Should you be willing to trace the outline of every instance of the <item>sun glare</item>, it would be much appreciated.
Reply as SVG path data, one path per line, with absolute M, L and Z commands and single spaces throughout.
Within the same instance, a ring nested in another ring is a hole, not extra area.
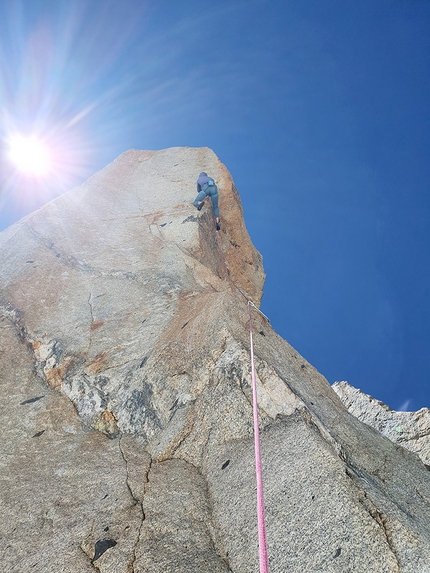
M 21 135 L 16 135 L 10 139 L 9 146 L 9 157 L 21 173 L 30 176 L 39 177 L 43 177 L 51 173 L 52 161 L 50 150 L 41 140 L 34 136 L 25 137 Z

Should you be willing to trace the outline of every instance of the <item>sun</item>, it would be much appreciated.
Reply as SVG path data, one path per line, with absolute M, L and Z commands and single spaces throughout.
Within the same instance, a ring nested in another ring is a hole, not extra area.
M 52 156 L 49 148 L 43 141 L 35 136 L 29 136 L 15 135 L 9 139 L 9 158 L 15 165 L 20 172 L 26 175 L 39 178 L 44 177 L 50 174 L 52 169 Z

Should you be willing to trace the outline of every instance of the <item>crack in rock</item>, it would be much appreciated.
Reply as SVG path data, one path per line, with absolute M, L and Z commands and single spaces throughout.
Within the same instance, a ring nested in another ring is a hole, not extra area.
M 388 546 L 396 561 L 397 567 L 396 571 L 392 573 L 401 573 L 401 564 L 399 556 L 395 547 L 393 538 L 389 528 L 387 524 L 388 519 L 386 514 L 375 507 L 373 503 L 369 498 L 366 492 L 363 489 L 364 497 L 360 498 L 359 500 L 362 505 L 368 513 L 372 519 L 376 522 L 384 535 L 386 541 Z
M 39 234 L 34 228 L 29 225 L 29 223 L 25 223 L 25 225 L 28 230 L 30 234 L 35 240 L 38 243 L 53 253 L 60 262 L 66 266 L 73 269 L 78 269 L 81 271 L 86 273 L 91 272 L 98 272 L 90 266 L 86 261 L 80 261 L 76 259 L 73 255 L 67 255 L 58 250 L 55 246 L 53 242 Z
M 94 318 L 94 311 L 92 303 L 92 290 L 89 295 L 88 302 L 89 307 L 90 311 L 90 320 L 89 337 L 87 351 L 87 355 L 90 352 L 92 343 L 92 336 L 91 334 L 93 329 L 92 326 L 95 323 Z
M 117 270 L 114 269 L 106 271 L 100 270 L 94 267 L 84 260 L 79 260 L 71 254 L 67 254 L 61 251 L 55 246 L 54 242 L 44 237 L 26 222 L 25 225 L 31 235 L 37 243 L 41 245 L 47 250 L 53 253 L 60 262 L 69 268 L 98 278 L 103 277 L 115 279 L 119 277 L 127 279 L 136 280 L 139 276 L 131 271 Z
M 130 573 L 134 573 L 134 567 L 137 557 L 137 552 L 142 534 L 142 530 L 146 516 L 143 507 L 144 497 L 153 461 L 148 452 L 144 452 L 149 460 L 147 463 L 147 467 L 143 477 L 139 476 L 143 485 L 140 491 L 138 489 L 134 489 L 135 487 L 131 473 L 133 464 L 131 459 L 132 455 L 139 456 L 139 452 L 133 452 L 128 458 L 126 450 L 127 449 L 123 443 L 125 436 L 121 435 L 119 439 L 119 450 L 125 465 L 126 477 L 126 485 L 131 497 L 136 505 L 139 505 L 141 514 L 141 518 L 135 543 L 134 542 L 133 553 L 129 566 Z M 128 437 L 132 442 L 133 438 Z

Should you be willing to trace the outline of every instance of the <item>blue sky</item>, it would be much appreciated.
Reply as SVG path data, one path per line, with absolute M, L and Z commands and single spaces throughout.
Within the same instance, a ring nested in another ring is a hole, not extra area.
M 271 319 L 274 328 L 332 382 L 344 379 L 396 409 L 417 409 L 430 406 L 430 200 L 429 193 L 430 171 L 430 3 L 426 0 L 363 0 L 359 2 L 340 0 L 195 0 L 179 1 L 112 0 L 6 0 L 0 4 L 0 230 L 97 171 L 127 149 L 160 149 L 173 146 L 210 146 L 230 170 L 241 195 L 248 231 L 263 256 L 267 277 L 262 309 Z M 4 156 L 10 132 L 36 133 L 57 151 L 56 171 L 49 179 L 34 181 L 17 174 Z

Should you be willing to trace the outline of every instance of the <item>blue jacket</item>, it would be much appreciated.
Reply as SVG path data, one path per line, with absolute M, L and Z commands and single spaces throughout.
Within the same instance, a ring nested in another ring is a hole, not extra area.
M 205 173 L 206 172 L 201 172 L 198 178 L 197 183 L 197 192 L 199 193 L 207 182 L 209 181 L 213 181 L 214 180 Z

